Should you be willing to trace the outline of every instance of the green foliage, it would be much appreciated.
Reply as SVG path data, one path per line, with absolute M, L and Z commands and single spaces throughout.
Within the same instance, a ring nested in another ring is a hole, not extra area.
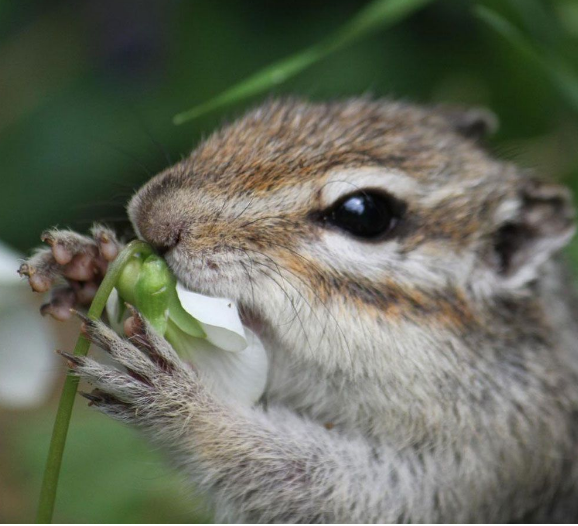
M 54 518 L 55 522 L 94 523 L 106 523 L 205 522 L 208 517 L 204 511 L 202 503 L 185 490 L 182 481 L 168 469 L 162 457 L 157 453 L 135 432 L 91 411 L 82 404 L 78 404 L 70 431 L 65 456 L 65 464 L 60 483 L 58 504 Z M 19 450 L 19 460 L 13 469 L 17 470 L 18 485 L 32 495 L 36 494 L 46 456 L 47 440 L 53 423 L 51 415 L 46 414 L 39 418 L 24 418 L 10 436 L 10 446 Z M 29 522 L 34 519 L 34 504 L 25 510 L 20 520 Z
M 371 34 L 379 29 L 384 29 L 400 21 L 433 0 L 374 0 L 364 7 L 361 11 L 329 37 L 299 53 L 274 63 L 247 78 L 209 101 L 184 112 L 177 114 L 172 121 L 176 124 L 181 124 L 209 112 L 267 91 L 282 83 L 318 62 L 330 54 Z
M 544 49 L 540 49 L 525 35 L 508 20 L 494 11 L 483 6 L 477 6 L 476 11 L 479 18 L 483 20 L 515 47 L 519 51 L 528 58 L 533 61 L 536 66 L 546 73 L 563 98 L 574 111 L 578 112 L 578 73 L 564 59 L 555 52 Z M 527 0 L 525 11 L 530 6 L 537 6 L 533 11 L 537 14 L 541 14 L 541 9 L 536 8 L 541 4 Z M 556 34 L 560 37 L 564 33 L 560 31 Z M 533 16 L 530 21 L 534 20 Z

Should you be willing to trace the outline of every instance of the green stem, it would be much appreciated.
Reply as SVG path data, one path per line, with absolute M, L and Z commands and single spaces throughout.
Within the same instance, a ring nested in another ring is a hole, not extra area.
M 40 496 L 37 517 L 37 523 L 50 523 L 52 520 L 59 477 L 63 454 L 73 406 L 80 378 L 69 374 L 65 381 L 61 396 L 51 439 Z M 111 263 L 105 276 L 99 287 L 88 312 L 88 317 L 94 320 L 100 319 L 109 296 L 123 268 L 135 253 L 150 254 L 154 251 L 149 245 L 137 240 L 130 243 L 120 252 L 115 261 Z M 75 355 L 85 356 L 88 352 L 91 343 L 80 333 L 74 351 Z

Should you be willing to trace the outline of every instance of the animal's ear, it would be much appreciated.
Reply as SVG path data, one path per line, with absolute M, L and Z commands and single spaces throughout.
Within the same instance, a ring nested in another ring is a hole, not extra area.
M 497 131 L 499 124 L 497 116 L 488 109 L 476 107 L 472 108 L 466 108 L 458 106 L 444 105 L 435 106 L 434 112 L 447 121 L 455 131 L 464 137 L 477 141 L 482 141 L 489 136 Z
M 532 181 L 528 181 L 521 191 L 508 218 L 502 221 L 494 233 L 492 241 L 492 263 L 498 275 L 512 286 L 520 286 L 535 278 L 539 267 L 570 241 L 575 231 L 574 215 L 571 192 L 563 186 Z

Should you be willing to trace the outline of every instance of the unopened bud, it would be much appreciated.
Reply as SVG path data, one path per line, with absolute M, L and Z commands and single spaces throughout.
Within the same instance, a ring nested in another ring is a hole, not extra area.
M 156 255 L 150 255 L 142 264 L 139 276 L 134 289 L 135 297 L 135 305 L 139 311 L 144 315 L 159 334 L 163 335 L 166 331 L 168 320 L 168 312 L 171 287 L 172 289 L 175 285 L 175 281 L 168 267 L 163 259 Z
M 127 262 L 123 268 L 121 273 L 116 283 L 116 288 L 122 300 L 134 305 L 136 303 L 135 296 L 135 287 L 138 280 L 143 262 L 139 254 L 137 254 Z

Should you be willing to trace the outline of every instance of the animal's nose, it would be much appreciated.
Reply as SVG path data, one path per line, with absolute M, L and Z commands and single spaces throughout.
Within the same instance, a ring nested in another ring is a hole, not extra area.
M 190 222 L 191 212 L 188 207 L 188 203 L 184 202 L 179 189 L 168 174 L 155 177 L 136 193 L 129 204 L 128 209 L 129 216 L 134 227 L 141 238 L 153 246 L 161 255 L 165 254 L 179 243 L 185 229 Z
M 178 216 L 175 211 L 168 204 L 157 201 L 140 202 L 136 201 L 138 205 L 133 207 L 131 202 L 129 210 L 129 214 L 134 227 L 141 238 L 148 243 L 161 255 L 165 254 L 179 243 L 184 229 L 183 218 Z
M 183 227 L 179 225 L 171 224 L 173 225 L 165 225 L 164 228 L 157 225 L 157 228 L 149 229 L 142 233 L 146 241 L 153 246 L 156 251 L 162 256 L 163 256 L 180 242 L 182 233 Z

